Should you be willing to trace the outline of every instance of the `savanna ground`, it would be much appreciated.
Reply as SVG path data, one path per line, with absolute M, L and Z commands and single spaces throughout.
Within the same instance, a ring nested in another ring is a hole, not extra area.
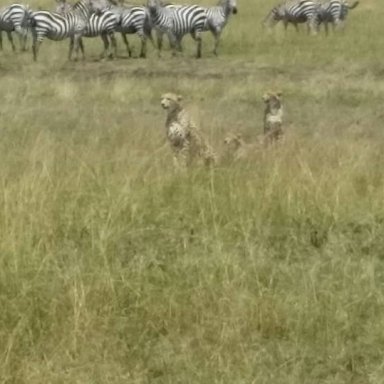
M 384 309 L 384 136 L 383 132 L 384 66 L 383 7 L 380 0 L 364 0 L 350 15 L 345 32 L 314 37 L 290 29 L 285 36 L 280 26 L 271 36 L 261 30 L 260 22 L 274 1 L 239 0 L 239 11 L 224 33 L 219 59 L 210 55 L 211 37 L 204 36 L 204 57 L 198 61 L 192 58 L 194 47 L 189 36 L 184 39 L 185 56 L 171 59 L 168 50 L 160 61 L 150 46 L 148 59 L 97 61 L 102 44 L 97 40 L 86 40 L 87 61 L 67 63 L 67 42 L 43 42 L 38 63 L 32 63 L 31 52 L 12 54 L 6 40 L 0 58 L 0 187 L 0 384 L 80 383 L 261 383 L 275 384 L 350 383 L 384 383 Z M 164 114 L 159 105 L 160 94 L 171 90 L 182 94 L 189 109 L 220 154 L 225 132 L 239 130 L 250 142 L 262 129 L 262 93 L 270 88 L 284 91 L 288 137 L 283 146 L 253 154 L 237 164 L 225 159 L 212 171 L 196 167 L 185 173 L 174 172 L 164 130 Z M 50 3 L 35 4 L 31 7 L 51 7 Z M 119 36 L 120 55 L 125 55 Z

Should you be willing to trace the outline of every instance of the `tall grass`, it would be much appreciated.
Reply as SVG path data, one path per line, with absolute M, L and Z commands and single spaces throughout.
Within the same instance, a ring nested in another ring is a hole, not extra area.
M 209 51 L 212 41 L 207 35 L 203 60 L 192 60 L 193 43 L 185 39 L 185 56 L 158 60 L 153 50 L 147 60 L 98 61 L 99 40 L 86 41 L 87 62 L 66 63 L 67 43 L 43 42 L 38 63 L 32 63 L 31 52 L 12 54 L 7 45 L 0 57 L 1 84 L 0 107 L 0 383 L 295 383 L 382 383 L 384 372 L 382 360 L 384 317 L 384 236 L 382 101 L 383 97 L 380 29 L 383 10 L 379 0 L 366 1 L 351 12 L 346 32 L 312 38 L 289 30 L 285 36 L 279 27 L 270 35 L 257 26 L 274 2 L 256 3 L 244 0 L 225 31 L 219 58 L 213 58 Z M 262 92 L 271 88 L 283 90 L 286 110 L 287 138 L 283 146 L 254 153 L 241 162 L 223 161 L 213 171 L 195 167 L 184 173 L 175 172 L 164 132 L 164 113 L 159 106 L 159 95 L 168 90 L 182 93 L 187 106 L 219 153 L 223 153 L 223 136 L 229 131 L 241 131 L 249 141 L 262 131 Z

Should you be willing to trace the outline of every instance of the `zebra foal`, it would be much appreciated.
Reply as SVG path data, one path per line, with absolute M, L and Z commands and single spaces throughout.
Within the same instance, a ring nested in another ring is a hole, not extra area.
M 272 8 L 263 22 L 264 26 L 272 28 L 280 21 L 282 21 L 286 30 L 289 23 L 292 23 L 298 32 L 298 23 L 307 23 L 308 32 L 315 34 L 317 33 L 317 27 L 318 9 L 320 5 L 316 0 L 287 0 Z
M 202 37 L 201 35 L 204 30 L 207 20 L 207 15 L 205 10 L 203 7 L 196 5 L 181 5 L 165 7 L 160 3 L 160 0 L 148 0 L 148 4 L 147 4 L 152 22 L 153 25 L 159 33 L 158 38 L 158 44 L 159 56 L 162 48 L 162 34 L 166 33 L 168 36 L 172 50 L 173 55 L 175 55 L 177 50 L 182 51 L 181 41 L 184 35 L 189 33 L 196 42 L 197 46 L 196 55 L 197 59 L 201 57 L 202 41 Z
M 56 41 L 62 40 L 66 38 L 70 38 L 70 43 L 68 57 L 71 61 L 73 50 L 75 47 L 76 58 L 78 58 L 78 51 L 81 50 L 84 59 L 84 49 L 81 37 L 85 32 L 89 18 L 94 12 L 98 10 L 96 0 L 79 0 L 68 13 L 62 15 L 56 12 L 44 11 L 39 11 L 33 12 L 30 16 L 30 22 L 33 42 L 32 44 L 33 58 L 35 62 L 37 59 L 39 48 L 44 38 Z
M 29 15 L 30 11 L 28 7 L 20 4 L 12 4 L 12 5 L 4 7 L 0 10 L 0 50 L 4 49 L 3 48 L 2 35 L 2 31 L 6 32 L 13 51 L 17 50 L 16 49 L 13 40 L 12 36 L 12 32 L 15 31 L 19 35 L 21 51 L 26 51 L 27 34 L 28 30 L 28 23 Z

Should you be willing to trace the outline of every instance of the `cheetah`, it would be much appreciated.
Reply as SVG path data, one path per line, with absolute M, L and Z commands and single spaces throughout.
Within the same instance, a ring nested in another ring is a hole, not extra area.
M 238 160 L 243 159 L 256 152 L 263 146 L 264 142 L 264 136 L 258 136 L 255 142 L 250 143 L 246 143 L 242 137 L 241 133 L 231 133 L 225 137 L 224 142 L 227 148 L 228 154 L 232 156 L 233 160 L 237 161 Z
M 284 131 L 282 126 L 283 120 L 282 92 L 272 93 L 274 92 L 266 92 L 262 98 L 266 105 L 264 113 L 264 128 L 265 144 L 269 144 L 277 141 L 284 135 Z
M 182 96 L 171 93 L 166 93 L 161 96 L 161 105 L 167 112 L 167 116 L 165 125 L 167 137 L 172 149 L 174 156 L 174 162 L 176 166 L 189 166 L 196 157 L 203 159 L 205 165 L 212 165 L 216 163 L 216 156 L 212 149 L 204 138 L 201 132 L 193 121 L 188 113 L 181 104 Z

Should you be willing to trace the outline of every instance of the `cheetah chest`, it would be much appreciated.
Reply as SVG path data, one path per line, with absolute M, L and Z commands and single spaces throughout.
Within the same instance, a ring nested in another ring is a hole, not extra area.
M 170 124 L 167 131 L 167 136 L 172 145 L 176 147 L 181 147 L 186 141 L 188 137 L 187 129 L 180 124 L 181 123 L 175 122 L 171 124 Z

